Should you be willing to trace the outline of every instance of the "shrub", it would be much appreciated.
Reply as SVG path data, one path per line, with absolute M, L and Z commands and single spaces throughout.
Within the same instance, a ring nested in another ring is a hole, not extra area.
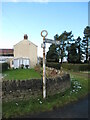
M 40 61 L 40 63 L 39 63 L 42 68 L 43 64 L 43 58 L 41 58 Z
M 23 69 L 24 68 L 24 64 L 21 64 L 20 68 Z
M 60 70 L 61 67 L 60 63 L 50 62 L 46 62 L 46 66 L 49 67 L 54 68 Z
M 29 66 L 29 65 L 25 65 L 25 66 L 28 70 Z
M 6 71 L 7 69 L 8 71 L 9 65 L 8 63 L 1 63 L 0 66 L 2 66 L 2 72 Z
M 64 63 L 63 62 L 62 67 L 69 70 L 78 71 L 90 71 L 90 65 L 88 64 L 72 64 Z
M 47 59 L 47 62 L 59 62 L 59 59 Z
M 41 73 L 41 66 L 39 65 L 37 65 L 34 67 L 35 71 L 36 71 L 40 73 Z
M 90 65 L 88 64 L 87 64 L 80 65 L 80 69 L 79 67 L 80 71 L 90 71 Z

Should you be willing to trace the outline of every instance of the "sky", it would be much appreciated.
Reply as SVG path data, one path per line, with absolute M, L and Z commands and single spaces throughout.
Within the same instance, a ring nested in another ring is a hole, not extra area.
M 83 37 L 83 33 L 84 29 L 88 24 L 88 4 L 87 0 L 83 2 L 51 2 L 47 0 L 47 2 L 44 1 L 46 0 L 41 0 L 41 2 L 19 2 L 16 0 L 8 0 L 13 2 L 2 2 L 1 7 L 2 12 L 0 14 L 1 18 L 0 27 L 1 25 L 0 48 L 13 48 L 13 44 L 14 45 L 23 39 L 24 34 L 27 34 L 30 41 L 34 43 L 38 46 L 38 56 L 43 56 L 43 51 L 41 47 L 41 43 L 43 42 L 43 38 L 41 36 L 41 31 L 45 29 L 46 31 L 47 29 L 48 34 L 47 38 L 52 39 L 54 39 L 54 35 L 63 33 L 66 30 L 68 32 L 72 31 L 72 35 L 73 33 L 75 40 L 79 35 L 82 39 Z M 47 52 L 50 45 L 51 44 L 46 44 L 46 52 Z

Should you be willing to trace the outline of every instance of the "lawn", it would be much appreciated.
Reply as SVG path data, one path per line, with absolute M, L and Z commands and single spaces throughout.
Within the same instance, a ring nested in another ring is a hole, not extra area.
M 32 79 L 37 78 L 35 79 L 41 78 L 41 77 L 40 73 L 37 72 L 33 69 L 12 69 L 14 70 L 10 70 L 3 72 L 4 77 L 5 75 L 4 79 L 7 80 L 21 80 Z
M 53 109 L 57 107 L 61 107 L 65 105 L 66 104 L 77 101 L 79 99 L 87 95 L 89 91 L 90 94 L 90 90 L 88 90 L 88 82 L 90 79 L 87 75 L 89 74 L 81 72 L 76 72 L 66 71 L 70 73 L 71 79 L 71 88 L 65 92 L 60 94 L 57 94 L 53 96 L 48 96 L 45 100 L 41 98 L 43 97 L 41 96 L 39 96 L 35 99 L 33 98 L 29 100 L 24 100 L 23 98 L 23 100 L 8 102 L 3 102 L 3 117 L 7 117 L 5 118 L 12 117 L 16 117 L 22 115 L 31 114 L 43 111 L 48 111 Z

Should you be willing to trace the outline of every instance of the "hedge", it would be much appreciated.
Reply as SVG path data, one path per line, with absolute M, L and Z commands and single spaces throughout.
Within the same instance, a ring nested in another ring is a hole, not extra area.
M 88 64 L 72 64 L 64 63 L 63 62 L 62 67 L 69 70 L 78 71 L 90 71 L 90 65 Z
M 8 70 L 9 64 L 7 63 L 0 63 L 1 68 L 0 66 L 0 68 L 3 73 L 5 71 Z
M 59 59 L 47 59 L 47 62 L 54 62 L 58 63 L 59 61 Z
M 54 68 L 60 70 L 61 67 L 60 63 L 50 62 L 46 62 L 46 66 L 49 67 Z

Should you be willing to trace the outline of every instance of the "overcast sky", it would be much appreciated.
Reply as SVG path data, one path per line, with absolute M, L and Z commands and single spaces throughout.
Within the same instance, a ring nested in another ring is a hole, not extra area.
M 77 38 L 78 36 L 82 36 L 80 37 L 83 38 L 83 33 L 84 29 L 88 24 L 88 4 L 87 0 L 83 2 L 44 2 L 46 1 L 44 0 L 39 1 L 41 2 L 16 2 L 21 0 L 8 0 L 11 1 L 15 1 L 13 2 L 2 2 L 1 8 L 2 6 L 2 12 L 0 13 L 2 20 L 1 24 L 2 28 L 2 37 L 0 40 L 0 48 L 13 48 L 13 45 L 22 40 L 23 40 L 24 33 L 25 34 L 27 34 L 30 41 L 34 43 L 38 46 L 38 56 L 42 56 L 42 47 L 41 49 L 42 38 L 40 34 L 43 29 L 47 30 L 48 31 L 48 35 L 47 38 L 49 38 L 53 39 L 53 37 L 57 32 L 59 35 L 66 30 L 68 32 L 72 30 L 72 32 L 74 36 L 74 38 Z M 48 46 L 49 46 L 48 44 L 46 45 L 47 49 L 46 51 L 48 51 Z M 41 1 L 45 1 L 43 2 Z

